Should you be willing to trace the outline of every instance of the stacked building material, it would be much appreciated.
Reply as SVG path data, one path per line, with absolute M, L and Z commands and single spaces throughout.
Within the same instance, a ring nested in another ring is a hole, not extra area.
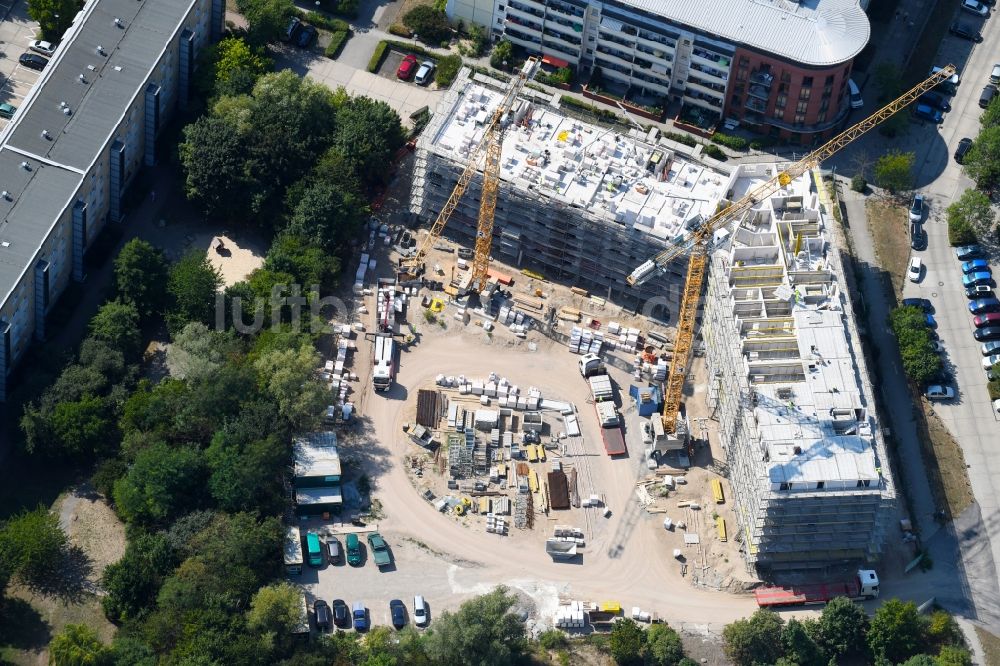
M 577 629 L 581 629 L 585 627 L 586 623 L 586 614 L 583 608 L 582 602 L 574 601 L 568 605 L 558 607 L 554 620 L 556 628 Z
M 486 525 L 486 531 L 490 533 L 495 533 L 501 535 L 506 535 L 508 528 L 507 521 L 504 517 L 497 516 L 492 513 L 488 513 L 486 517 L 487 518 Z
M 527 494 L 518 494 L 514 500 L 514 518 L 513 520 L 515 528 L 522 529 L 527 529 L 529 526 L 529 512 L 530 502 Z
M 496 497 L 490 499 L 491 512 L 498 515 L 510 515 L 511 503 L 509 498 L 505 497 Z
M 417 407 L 417 413 L 416 420 L 417 424 L 429 428 L 437 428 L 440 413 L 439 408 L 439 400 L 442 396 L 437 390 L 423 389 L 418 390 Z M 449 414 L 449 424 L 451 422 L 450 413 Z
M 570 499 L 566 474 L 560 470 L 549 472 L 547 476 L 549 492 L 549 501 L 550 507 L 554 510 L 565 510 L 570 508 Z

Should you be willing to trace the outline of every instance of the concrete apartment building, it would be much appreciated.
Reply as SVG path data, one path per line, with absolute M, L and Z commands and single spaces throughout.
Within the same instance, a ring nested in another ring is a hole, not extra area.
M 627 286 L 624 277 L 700 218 L 711 214 L 730 186 L 731 175 L 698 163 L 674 148 L 691 149 L 658 139 L 655 131 L 648 134 L 635 129 L 625 134 L 571 118 L 549 105 L 550 97 L 529 90 L 517 101 L 512 123 L 504 137 L 500 192 L 496 212 L 492 256 L 516 267 L 528 267 L 550 278 L 585 288 L 596 294 L 640 307 L 659 302 L 668 309 L 648 313 L 666 318 L 679 296 L 653 281 L 636 290 Z M 410 209 L 424 220 L 434 219 L 448 198 L 468 158 L 469 149 L 481 140 L 485 122 L 502 98 L 499 88 L 468 79 L 468 70 L 462 71 L 418 141 Z M 446 227 L 445 233 L 470 247 L 475 242 L 482 177 L 477 174 Z
M 448 0 L 448 17 L 485 26 L 494 39 L 506 39 L 532 53 L 540 53 L 574 67 L 584 81 L 596 67 L 600 69 L 605 81 L 644 97 L 662 98 L 700 109 L 705 117 L 734 120 L 759 133 L 805 143 L 831 136 L 850 112 L 848 83 L 852 62 L 869 41 L 870 24 L 859 0 L 823 0 L 796 2 L 792 0 L 729 0 L 711 3 L 686 0 Z
M 7 379 L 33 339 L 46 338 L 46 315 L 70 281 L 85 281 L 84 255 L 105 224 L 123 220 L 122 197 L 140 167 L 157 163 L 156 138 L 176 109 L 187 105 L 196 61 L 201 49 L 222 34 L 225 6 L 223 0 L 89 0 L 64 35 L 55 54 L 0 137 L 0 365 L 0 400 L 6 399 Z
M 893 517 L 896 491 L 889 467 L 886 447 L 874 409 L 874 393 L 863 357 L 842 266 L 807 175 L 755 207 L 732 231 L 729 245 L 712 254 L 702 331 L 707 353 L 709 407 L 720 424 L 720 437 L 726 452 L 747 566 L 761 572 L 825 568 L 877 560 Z M 754 182 L 772 175 L 770 164 L 739 167 L 734 196 L 741 196 Z

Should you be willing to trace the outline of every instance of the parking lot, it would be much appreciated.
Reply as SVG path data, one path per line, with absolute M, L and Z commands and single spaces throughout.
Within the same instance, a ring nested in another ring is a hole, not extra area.
M 39 77 L 40 73 L 20 65 L 18 61 L 19 56 L 27 50 L 28 43 L 36 37 L 37 24 L 28 18 L 24 1 L 12 6 L 0 4 L 0 11 L 6 16 L 0 25 L 0 76 L 2 80 L 0 87 L 0 103 L 9 103 L 16 107 L 21 106 L 23 100 Z M 8 120 L 0 119 L 0 128 L 7 126 Z

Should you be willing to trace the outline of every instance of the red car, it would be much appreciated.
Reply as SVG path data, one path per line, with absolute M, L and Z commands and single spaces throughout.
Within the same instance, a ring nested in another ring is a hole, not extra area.
M 974 324 L 977 328 L 981 328 L 985 326 L 995 326 L 1000 324 L 1000 313 L 988 313 L 990 314 L 985 314 L 974 317 Z
M 417 58 L 412 55 L 406 55 L 399 67 L 397 71 L 397 77 L 402 80 L 409 80 L 413 75 L 417 67 Z

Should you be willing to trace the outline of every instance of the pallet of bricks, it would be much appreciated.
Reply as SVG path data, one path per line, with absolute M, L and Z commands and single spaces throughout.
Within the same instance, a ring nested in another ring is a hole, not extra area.
M 582 547 L 585 545 L 585 541 L 582 530 L 576 527 L 561 525 L 556 525 L 554 529 L 554 537 L 559 540 L 565 542 L 574 543 Z
M 605 342 L 603 333 L 593 331 L 576 326 L 574 326 L 571 331 L 569 343 L 569 349 L 571 353 L 580 354 L 600 354 Z
M 559 628 L 572 629 L 570 628 L 579 629 L 584 628 L 586 624 L 586 612 L 583 606 L 583 602 L 578 601 L 574 601 L 566 606 L 560 606 L 557 610 L 555 617 L 555 626 Z
M 618 348 L 634 351 L 638 346 L 640 332 L 638 328 L 633 328 L 623 327 L 617 322 L 611 321 L 608 326 L 609 341 L 615 341 Z
M 486 514 L 486 531 L 489 533 L 494 533 L 500 535 L 506 535 L 508 527 L 506 518 L 491 513 Z

